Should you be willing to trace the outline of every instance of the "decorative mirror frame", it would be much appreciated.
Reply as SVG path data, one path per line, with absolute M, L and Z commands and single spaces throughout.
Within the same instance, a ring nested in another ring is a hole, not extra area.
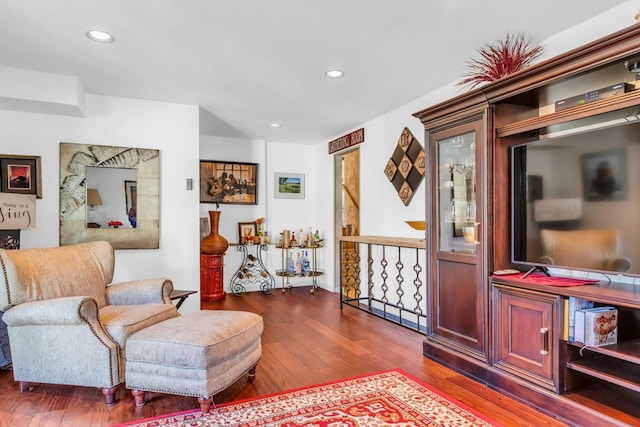
M 159 249 L 159 150 L 124 147 L 80 144 L 60 142 L 60 246 L 102 240 L 109 241 L 115 249 Z M 121 228 L 117 229 L 101 228 L 87 228 L 86 217 L 86 167 L 127 168 L 137 169 L 137 228 Z

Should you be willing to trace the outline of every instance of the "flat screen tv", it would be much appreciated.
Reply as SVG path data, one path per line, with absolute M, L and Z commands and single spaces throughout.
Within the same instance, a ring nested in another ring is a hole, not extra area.
M 522 269 L 537 267 L 551 267 L 616 275 L 640 276 L 640 123 L 630 123 L 562 136 L 544 138 L 511 148 L 511 206 L 512 262 Z

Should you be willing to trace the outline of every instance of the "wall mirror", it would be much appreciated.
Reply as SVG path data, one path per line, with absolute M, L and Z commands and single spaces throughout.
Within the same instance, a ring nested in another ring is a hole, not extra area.
M 86 167 L 86 223 L 88 228 L 103 228 L 110 227 L 114 229 L 123 230 L 130 228 L 137 228 L 137 170 L 132 168 L 116 168 Z
M 116 249 L 142 249 L 159 247 L 159 150 L 124 147 L 60 143 L 60 246 L 90 241 L 103 240 L 109 241 Z

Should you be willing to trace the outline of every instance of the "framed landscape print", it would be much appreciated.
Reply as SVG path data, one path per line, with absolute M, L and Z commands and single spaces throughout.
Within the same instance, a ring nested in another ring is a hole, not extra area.
M 301 199 L 305 199 L 305 178 L 304 174 L 284 173 L 275 173 L 274 193 L 274 197 L 278 198 Z
M 243 204 L 253 205 L 257 204 L 257 172 L 258 165 L 254 163 L 247 163 L 220 161 L 200 160 L 200 203 Z
M 42 194 L 40 156 L 1 155 L 0 156 L 0 192 L 9 193 L 36 195 L 37 198 L 42 198 Z

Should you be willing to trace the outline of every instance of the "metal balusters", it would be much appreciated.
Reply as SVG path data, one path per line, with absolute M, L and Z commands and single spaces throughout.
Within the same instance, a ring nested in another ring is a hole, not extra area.
M 426 330 L 426 300 L 424 283 L 425 273 L 422 262 L 426 262 L 424 243 L 414 239 L 403 239 L 349 236 L 341 241 L 342 264 L 341 268 L 342 288 L 341 304 L 349 305 L 408 328 L 423 332 Z M 352 255 L 366 244 L 367 256 L 367 289 L 360 289 L 361 282 L 360 257 Z M 413 278 L 406 277 L 405 267 L 413 264 Z
M 359 246 L 352 243 L 344 242 L 340 245 L 341 259 L 341 282 L 342 291 L 341 304 L 343 301 L 358 300 L 361 298 L 360 279 L 360 272 L 361 274 L 360 263 Z

